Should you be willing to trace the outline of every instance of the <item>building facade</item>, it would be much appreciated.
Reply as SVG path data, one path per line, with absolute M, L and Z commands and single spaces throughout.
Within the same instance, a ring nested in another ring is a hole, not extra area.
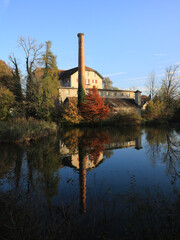
M 78 67 L 63 71 L 61 71 L 59 78 L 60 81 L 60 85 L 63 87 L 76 88 L 78 88 Z M 85 69 L 85 87 L 86 89 L 91 88 L 94 86 L 95 86 L 99 89 L 102 89 L 102 83 L 103 77 L 95 70 L 86 66 Z
M 103 78 L 101 74 L 100 74 L 95 70 L 91 68 L 87 67 L 85 67 L 85 81 L 86 95 L 89 91 L 89 89 L 92 89 L 94 85 L 98 90 L 100 96 L 105 98 L 105 102 L 111 107 L 112 112 L 116 113 L 122 111 L 131 112 L 135 111 L 136 112 L 141 113 L 141 92 L 137 90 L 138 91 L 126 90 L 121 90 L 103 89 Z M 66 99 L 69 99 L 73 97 L 78 97 L 78 67 L 63 71 L 61 70 L 59 78 L 60 82 L 59 95 L 59 100 L 62 104 Z

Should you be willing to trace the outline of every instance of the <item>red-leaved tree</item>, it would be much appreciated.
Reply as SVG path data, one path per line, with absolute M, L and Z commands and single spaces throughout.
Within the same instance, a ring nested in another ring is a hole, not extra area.
M 109 105 L 105 105 L 105 102 L 104 104 L 105 99 L 99 96 L 98 90 L 94 85 L 92 89 L 89 89 L 89 93 L 86 95 L 83 103 L 81 103 L 81 107 L 80 109 L 82 117 L 86 120 L 91 121 L 96 121 L 104 119 L 108 116 L 110 109 L 109 110 Z

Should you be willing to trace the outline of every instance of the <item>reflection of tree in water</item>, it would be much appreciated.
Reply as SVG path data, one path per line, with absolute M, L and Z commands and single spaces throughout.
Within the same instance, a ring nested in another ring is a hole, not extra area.
M 12 192 L 16 193 L 17 195 L 21 195 L 26 194 L 27 196 L 33 192 L 44 194 L 49 203 L 50 203 L 53 196 L 57 193 L 57 189 L 60 177 L 59 176 L 58 171 L 61 166 L 61 161 L 60 163 L 59 157 L 58 144 L 56 144 L 56 138 L 51 138 L 44 140 L 38 143 L 32 144 L 23 148 L 19 146 L 15 145 L 5 145 L 0 147 L 0 177 L 6 177 L 7 184 L 8 184 Z
M 38 188 L 41 189 L 47 198 L 48 202 L 50 203 L 52 198 L 56 193 L 57 195 L 57 189 L 60 177 L 59 176 L 58 171 L 61 166 L 59 159 L 58 145 L 56 144 L 55 143 L 55 138 L 52 138 L 37 144 L 33 144 L 30 148 L 27 149 L 27 155 L 28 177 L 28 190 L 31 188 L 35 189 L 37 182 L 38 184 Z
M 107 145 L 112 143 L 116 143 L 116 148 L 118 148 L 118 142 L 121 147 L 125 146 L 124 142 L 125 143 L 128 143 L 130 141 L 134 141 L 141 137 L 141 129 L 139 128 L 132 128 L 134 129 L 128 128 L 129 129 L 125 128 L 120 129 L 114 128 L 105 128 L 81 129 L 78 128 L 76 129 L 69 130 L 62 132 L 61 136 L 61 140 L 64 145 L 69 149 L 69 153 L 71 154 L 79 152 L 78 151 L 78 143 L 81 142 L 81 146 L 85 149 L 87 155 L 90 160 L 97 164 L 98 157 L 100 156 L 100 153 L 104 152 L 105 155 L 111 157 L 109 156 L 113 154 L 112 150 L 110 153 L 106 148 L 106 152 L 105 149 L 105 144 Z M 140 150 L 141 146 L 135 146 Z
M 108 132 L 100 130 L 95 129 L 95 131 L 94 131 L 90 129 L 72 129 L 74 130 L 64 132 L 62 136 L 62 140 L 63 142 L 70 151 L 71 154 L 77 152 L 78 152 L 79 148 L 78 144 L 80 143 L 80 146 L 88 157 L 90 161 L 94 162 L 95 166 L 97 163 L 98 159 L 100 155 L 105 149 L 104 144 L 108 144 L 110 140 Z
M 98 162 L 99 156 L 100 158 L 100 153 L 102 153 L 105 149 L 105 148 L 104 144 L 108 144 L 110 140 L 109 135 L 107 132 L 98 132 L 98 131 L 94 133 L 93 131 L 86 131 L 82 137 L 79 141 L 81 146 L 89 157 L 90 160 L 96 165 Z
M 76 129 L 67 130 L 69 131 L 64 131 L 62 134 L 61 139 L 63 142 L 67 147 L 70 151 L 72 153 L 76 152 L 78 149 L 78 144 L 79 138 L 81 138 L 84 133 L 84 131 L 78 128 L 74 128 Z
M 135 143 L 139 136 L 141 137 L 141 129 L 124 129 L 118 130 L 113 128 L 111 129 L 107 129 L 101 128 L 103 129 L 75 129 L 68 131 L 63 132 L 61 135 L 62 136 L 61 141 L 62 147 L 64 143 L 69 150 L 68 154 L 79 153 L 79 169 L 78 167 L 79 174 L 80 196 L 80 204 L 82 213 L 86 213 L 86 174 L 88 169 L 89 170 L 96 166 L 100 163 L 100 159 L 103 155 L 107 158 L 110 158 L 114 152 L 111 150 L 105 150 L 105 144 L 107 147 L 111 143 L 120 143 L 120 146 L 127 146 L 123 143 L 129 143 L 129 141 L 134 141 L 135 147 Z M 92 162 L 91 168 L 87 168 L 87 160 Z
M 20 203 L 11 198 L 5 212 L 3 208 L 7 204 L 1 205 L 2 199 L 0 196 L 0 207 L 1 213 L 0 230 L 3 234 L 4 239 L 87 239 L 145 239 L 149 240 L 154 239 L 180 239 L 180 198 L 176 194 L 177 198 L 168 198 L 159 188 L 155 189 L 144 188 L 144 190 L 138 192 L 136 185 L 136 179 L 132 177 L 132 189 L 126 189 L 126 192 L 114 194 L 108 191 L 93 193 L 93 198 L 92 211 L 86 211 L 86 155 L 87 151 L 92 151 L 97 149 L 92 147 L 97 141 L 93 138 L 97 136 L 100 143 L 101 136 L 100 130 L 96 135 L 95 132 L 91 134 L 87 132 L 77 138 L 78 144 L 71 144 L 72 148 L 79 152 L 80 170 L 80 197 L 81 209 L 86 215 L 79 215 L 75 199 L 71 203 L 55 205 L 50 209 L 48 202 L 37 207 L 34 203 L 36 199 L 26 205 L 24 198 Z M 49 198 L 49 202 L 57 191 L 58 173 L 58 168 L 60 167 L 59 152 L 54 140 L 48 139 L 48 140 L 26 148 L 28 168 L 29 173 L 28 177 L 30 193 L 34 191 L 41 191 Z M 146 134 L 149 141 L 148 150 L 154 147 L 153 151 L 158 153 L 162 160 L 166 163 L 168 168 L 173 169 L 179 164 L 177 151 L 180 146 L 177 138 L 175 132 L 160 132 L 149 129 Z M 21 162 L 23 154 L 22 150 L 18 153 L 12 148 L 6 149 L 9 154 L 0 151 L 0 156 L 5 160 L 0 162 L 3 167 L 3 175 L 11 167 L 18 180 L 21 176 L 22 166 Z M 109 135 L 109 141 L 116 139 L 119 141 L 134 138 L 138 135 L 128 132 L 122 136 L 119 132 L 113 131 L 113 136 Z M 104 156 L 111 155 L 111 151 L 105 151 Z M 102 136 L 102 143 L 104 137 L 106 142 L 106 135 Z M 164 135 L 167 140 L 162 140 Z M 85 141 L 82 136 L 86 136 Z M 14 205 L 11 204 L 14 200 Z
M 16 189 L 18 187 L 20 179 L 21 173 L 22 160 L 23 156 L 23 151 L 21 147 L 19 146 L 14 145 L 10 145 L 2 144 L 4 145 L 0 145 L 0 179 L 1 177 L 3 178 L 5 174 L 7 179 L 7 180 L 11 185 L 11 186 L 15 185 Z M 11 168 L 12 170 L 12 171 L 10 170 Z
M 147 152 L 149 155 L 153 165 L 155 166 L 157 161 L 159 160 L 164 163 L 166 164 L 167 172 L 171 177 L 171 181 L 173 184 L 176 180 L 176 179 L 180 177 L 180 170 L 179 172 L 180 164 L 180 141 L 176 132 L 172 130 L 162 129 L 148 129 L 146 130 L 147 136 L 146 138 L 149 144 L 147 147 Z
M 108 159 L 113 155 L 113 150 L 105 150 L 104 153 L 104 157 Z

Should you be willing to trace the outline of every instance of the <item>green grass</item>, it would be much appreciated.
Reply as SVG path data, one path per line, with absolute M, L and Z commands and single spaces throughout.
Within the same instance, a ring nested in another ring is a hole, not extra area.
M 57 132 L 57 126 L 55 123 L 51 123 L 49 122 L 36 120 L 30 117 L 27 121 L 25 118 L 19 118 L 12 121 L 4 122 L 5 121 L 0 121 L 0 143 L 26 143 L 31 141 L 35 141 L 48 136 Z

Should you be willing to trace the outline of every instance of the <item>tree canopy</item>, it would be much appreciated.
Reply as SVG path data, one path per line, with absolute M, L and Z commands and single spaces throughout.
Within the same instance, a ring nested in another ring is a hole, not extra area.
M 105 105 L 104 101 L 106 100 L 100 96 L 98 92 L 98 89 L 94 86 L 93 85 L 93 89 L 89 89 L 89 93 L 85 96 L 84 102 L 81 105 L 80 111 L 81 111 L 82 116 L 85 120 L 96 121 L 104 119 L 108 116 L 110 110 L 108 105 Z

